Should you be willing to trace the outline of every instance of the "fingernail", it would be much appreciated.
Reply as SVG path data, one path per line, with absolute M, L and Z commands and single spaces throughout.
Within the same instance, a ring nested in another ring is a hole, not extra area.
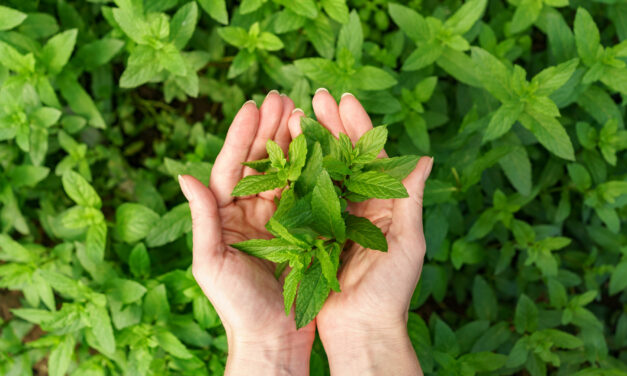
M 286 97 L 287 95 L 283 93 L 280 93 L 281 98 L 282 97 Z
M 271 94 L 279 94 L 278 90 L 273 90 L 275 89 L 271 90 L 270 90 L 267 95 L 268 96 Z
M 355 96 L 351 93 L 348 92 L 344 93 L 341 95 L 341 99 L 347 96 L 353 97 Z
M 431 172 L 434 162 L 434 157 L 431 157 L 430 160 L 429 164 L 427 166 L 425 172 L 423 181 L 424 180 L 425 182 L 428 178 Z
M 192 197 L 191 193 L 187 184 L 187 183 L 183 177 L 179 173 L 178 178 L 179 184 L 181 188 L 181 190 L 188 201 L 191 201 Z
M 315 94 L 319 93 L 320 92 L 328 92 L 326 93 L 330 92 L 325 88 L 321 87 L 322 88 L 318 88 L 315 92 Z
M 294 108 L 292 112 L 292 114 L 297 113 L 295 112 L 300 112 L 304 114 L 304 111 L 302 109 L 298 108 Z

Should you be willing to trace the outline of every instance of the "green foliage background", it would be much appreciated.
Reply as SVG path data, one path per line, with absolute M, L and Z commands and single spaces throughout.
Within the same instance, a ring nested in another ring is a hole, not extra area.
M 228 351 L 224 332 L 217 315 L 191 276 L 191 218 L 175 178 L 185 172 L 208 182 L 212 164 L 234 113 L 251 95 L 259 103 L 270 88 L 285 93 L 310 114 L 313 90 L 324 85 L 337 97 L 349 90 L 363 102 L 376 124 L 389 124 L 389 155 L 424 154 L 436 156 L 424 200 L 424 223 L 428 248 L 423 274 L 411 304 L 408 330 L 425 373 L 445 375 L 502 374 L 627 375 L 627 153 L 627 133 L 624 126 L 627 90 L 627 2 L 623 0 L 470 0 L 413 0 L 401 6 L 382 0 L 245 0 L 240 3 L 221 0 L 90 0 L 3 0 L 0 9 L 0 270 L 0 374 L 104 375 L 220 374 Z M 312 357 L 312 375 L 328 374 L 322 346 L 317 341 Z

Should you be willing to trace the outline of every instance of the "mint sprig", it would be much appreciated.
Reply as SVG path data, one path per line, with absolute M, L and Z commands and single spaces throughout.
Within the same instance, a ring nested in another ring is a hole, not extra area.
M 388 199 L 409 197 L 401 181 L 416 167 L 418 156 L 409 156 L 377 159 L 387 140 L 388 131 L 385 126 L 376 127 L 365 133 L 354 145 L 345 133 L 336 138 L 324 127 L 312 119 L 303 118 L 300 123 L 303 133 L 292 141 L 289 146 L 288 159 L 276 142 L 268 141 L 266 147 L 269 158 L 243 163 L 263 174 L 244 177 L 233 190 L 232 196 L 246 196 L 278 188 L 282 189 L 281 197 L 277 201 L 277 209 L 266 225 L 266 229 L 275 237 L 271 239 L 253 239 L 233 244 L 233 247 L 254 256 L 277 263 L 277 275 L 281 275 L 288 264 L 291 268 L 284 281 L 283 291 L 285 311 L 288 316 L 295 301 L 295 319 L 298 328 L 305 326 L 315 317 L 322 307 L 331 290 L 341 292 L 338 274 L 341 253 L 349 240 L 367 248 L 387 253 L 388 247 L 386 239 L 381 230 L 368 219 L 348 214 L 347 207 L 349 202 L 360 202 L 371 198 Z

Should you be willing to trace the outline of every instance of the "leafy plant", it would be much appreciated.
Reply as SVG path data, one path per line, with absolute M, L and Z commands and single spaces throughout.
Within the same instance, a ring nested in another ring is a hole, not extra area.
M 277 276 L 289 265 L 290 271 L 285 277 L 283 293 L 286 314 L 289 315 L 295 299 L 295 317 L 297 328 L 303 327 L 311 321 L 322 307 L 330 291 L 341 292 L 337 277 L 340 254 L 346 242 L 350 240 L 372 250 L 387 252 L 387 242 L 381 230 L 366 218 L 350 215 L 346 210 L 348 203 L 373 198 L 385 199 L 409 197 L 401 181 L 415 168 L 418 157 L 408 156 L 377 160 L 377 156 L 382 150 L 387 139 L 387 129 L 382 126 L 374 128 L 363 135 L 354 146 L 346 134 L 340 133 L 338 140 L 325 127 L 310 119 L 302 118 L 301 123 L 303 133 L 289 144 L 289 162 L 279 146 L 270 139 L 266 145 L 269 158 L 244 164 L 266 174 L 245 176 L 233 189 L 232 196 L 246 196 L 278 188 L 283 190 L 275 212 L 266 225 L 266 229 L 275 237 L 271 239 L 253 239 L 233 244 L 232 246 L 251 255 L 277 263 Z

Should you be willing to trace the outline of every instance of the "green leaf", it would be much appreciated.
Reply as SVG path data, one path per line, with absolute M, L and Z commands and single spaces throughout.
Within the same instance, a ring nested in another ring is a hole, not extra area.
M 100 66 L 107 64 L 121 50 L 124 45 L 122 40 L 111 38 L 103 38 L 84 45 L 78 49 L 77 53 L 74 59 L 80 67 L 86 70 L 92 70 Z
M 257 48 L 263 50 L 272 51 L 276 51 L 281 49 L 284 47 L 283 43 L 280 38 L 273 34 L 269 32 L 263 32 L 258 36 L 257 43 Z
M 353 84 L 358 88 L 364 90 L 383 90 L 396 85 L 398 81 L 393 76 L 384 70 L 373 66 L 362 66 L 357 71 L 353 77 Z M 363 77 L 368 77 L 368 79 L 364 81 Z
M 109 314 L 106 308 L 92 303 L 87 305 L 87 311 L 89 323 L 94 336 L 105 353 L 112 355 L 115 352 L 116 344 L 115 338 Z
M 79 84 L 75 77 L 61 75 L 61 76 L 56 82 L 60 89 L 62 95 L 66 100 L 71 108 L 76 114 L 81 115 L 89 119 L 89 124 L 94 127 L 104 129 L 106 125 L 98 109 L 90 96 Z
M 14 9 L 3 6 L 0 6 L 0 31 L 9 30 L 19 25 L 26 19 L 27 15 L 21 12 Z
M 168 353 L 177 358 L 184 359 L 189 359 L 193 358 L 193 355 L 178 338 L 164 328 L 159 328 L 155 332 L 155 337 L 158 342 L 157 343 Z
M 65 65 L 67 63 L 74 48 L 78 31 L 75 29 L 71 29 L 56 35 L 50 39 L 48 41 L 43 48 L 41 55 L 41 59 L 45 64 L 49 72 L 53 74 L 60 72 Z
M 249 175 L 240 180 L 234 188 L 231 194 L 233 196 L 247 196 L 271 190 L 277 188 L 281 188 L 285 186 L 286 182 L 278 178 L 277 173 L 267 173 L 264 175 Z
M 336 54 L 343 49 L 347 49 L 349 51 L 356 61 L 361 61 L 363 42 L 363 35 L 360 18 L 354 10 L 350 15 L 348 22 L 343 25 L 338 36 Z
M 543 6 L 543 0 L 521 0 L 517 7 L 511 22 L 510 27 L 510 33 L 517 33 L 522 31 L 533 24 L 539 16 Z
M 5 234 L 0 234 L 0 259 L 7 262 L 27 263 L 30 262 L 35 261 L 34 256 L 23 246 L 19 243 L 13 240 L 12 238 Z
M 337 278 L 337 274 L 339 263 L 334 263 L 331 258 L 328 251 L 323 247 L 318 246 L 315 251 L 315 255 L 320 263 L 322 269 L 322 273 L 324 276 L 328 284 L 333 291 L 340 292 L 340 287 L 339 282 Z M 328 247 L 332 249 L 334 247 Z
M 223 40 L 232 45 L 238 47 L 243 48 L 248 42 L 249 36 L 247 31 L 240 27 L 236 27 L 228 26 L 217 29 L 217 32 Z
M 534 93 L 539 96 L 544 96 L 549 95 L 564 85 L 571 77 L 579 64 L 579 59 L 575 58 L 555 66 L 547 68 L 543 70 L 535 76 L 532 79 L 531 83 L 537 85 L 537 88 Z
M 413 9 L 394 3 L 388 3 L 390 17 L 406 35 L 415 42 L 419 44 L 428 41 L 431 37 L 429 26 L 424 17 L 423 17 Z
M 444 24 L 444 27 L 450 28 L 453 33 L 458 34 L 463 34 L 470 30 L 477 20 L 479 20 L 485 9 L 487 4 L 487 0 L 471 0 L 464 3 L 452 16 L 448 18 Z
M 568 163 L 567 166 L 568 174 L 571 179 L 577 188 L 579 190 L 583 192 L 589 188 L 590 188 L 592 181 L 590 175 L 584 166 L 578 163 Z
M 119 86 L 123 88 L 131 88 L 139 86 L 151 80 L 161 71 L 160 56 L 157 51 L 147 46 L 142 46 L 140 45 L 135 48 L 129 57 L 126 67 L 120 78 Z
M 324 169 L 320 174 L 318 178 L 312 194 L 311 203 L 315 228 L 323 235 L 336 238 L 340 242 L 344 242 L 346 235 L 346 230 L 344 221 L 342 215 L 340 202 L 330 177 Z
M 287 275 L 284 281 L 283 290 L 284 301 L 285 311 L 286 315 L 289 315 L 297 293 L 298 285 L 302 279 L 304 275 L 303 268 L 293 268 Z
M 117 237 L 126 243 L 133 244 L 145 238 L 160 218 L 159 214 L 144 205 L 133 203 L 124 203 L 117 208 L 116 213 L 116 217 L 115 232 Z
M 296 324 L 297 328 L 302 328 L 313 320 L 322 307 L 330 291 L 328 284 L 322 273 L 322 268 L 318 260 L 315 258 L 310 267 L 305 272 L 299 288 L 298 294 L 296 300 L 295 310 L 296 316 Z
M 627 260 L 619 263 L 615 268 L 611 275 L 609 285 L 609 292 L 611 296 L 626 289 L 627 287 Z
M 383 149 L 387 140 L 388 131 L 386 126 L 379 126 L 371 129 L 362 135 L 357 142 L 354 149 L 355 154 L 355 158 L 353 159 L 353 163 L 368 163 L 375 159 Z
M 278 263 L 288 261 L 300 252 L 303 249 L 287 240 L 279 238 L 273 238 L 271 239 L 252 239 L 232 244 L 230 245 L 234 248 L 253 256 Z
M 478 68 L 477 73 L 484 88 L 496 98 L 503 102 L 507 101 L 513 97 L 510 81 L 510 73 L 503 63 L 488 52 L 478 47 L 472 47 L 472 58 Z
M 532 300 L 528 297 L 523 294 L 519 297 L 515 313 L 514 322 L 517 332 L 521 334 L 527 332 L 531 333 L 537 330 L 538 322 L 538 310 L 536 306 Z
M 581 58 L 586 65 L 591 66 L 596 62 L 601 48 L 599 31 L 593 19 L 586 9 L 579 7 L 577 10 L 574 23 L 574 29 L 576 45 L 578 53 Z
M 147 289 L 141 284 L 132 280 L 126 279 L 118 278 L 109 282 L 109 287 L 107 293 L 110 299 L 125 304 L 129 304 L 138 301 L 144 296 L 147 291 Z
M 192 225 L 191 215 L 188 203 L 184 203 L 175 207 L 159 219 L 146 236 L 146 243 L 148 247 L 156 247 L 164 245 L 175 240 L 187 232 L 191 231 Z
M 322 7 L 329 16 L 336 21 L 342 24 L 348 23 L 349 18 L 349 12 L 348 7 L 345 0 L 321 0 Z
M 375 160 L 364 165 L 364 171 L 376 171 L 383 172 L 397 179 L 402 180 L 410 174 L 415 168 L 420 157 L 412 155 L 410 155 L 396 157 L 375 159 Z
M 564 128 L 557 119 L 536 112 L 530 114 L 524 113 L 519 117 L 519 121 L 534 134 L 540 143 L 547 149 L 554 154 L 566 160 L 574 160 L 574 150 L 570 139 Z
M 527 150 L 522 146 L 518 145 L 512 147 L 512 150 L 498 161 L 507 178 L 517 191 L 524 196 L 528 196 L 531 192 L 532 186 L 532 165 Z
M 318 16 L 318 8 L 316 4 L 313 0 L 291 0 L 289 1 L 285 0 L 281 0 L 280 3 L 295 13 L 302 16 L 313 19 Z
M 145 245 L 142 243 L 138 243 L 132 250 L 129 256 L 128 264 L 133 275 L 137 277 L 144 277 L 150 275 L 150 258 L 146 249 Z
M 228 14 L 226 6 L 226 0 L 197 0 L 201 6 L 211 17 L 217 21 L 222 24 L 228 24 Z
M 26 165 L 19 165 L 12 169 L 7 175 L 11 181 L 11 187 L 18 188 L 23 186 L 30 187 L 34 187 L 41 181 L 47 177 L 49 173 L 49 168 L 40 166 Z
M 299 178 L 296 183 L 296 188 L 297 192 L 304 195 L 305 194 L 312 191 L 322 170 L 323 166 L 322 147 L 321 149 L 320 143 L 316 142 L 311 148 L 309 153 L 309 157 L 304 168 L 301 173 Z
M 75 344 L 76 342 L 72 334 L 68 334 L 63 337 L 59 344 L 54 347 L 50 354 L 48 361 L 48 368 L 51 376 L 62 376 L 66 374 L 73 356 Z
M 194 31 L 198 17 L 198 9 L 195 1 L 191 1 L 178 9 L 170 22 L 170 40 L 178 50 L 183 49 L 191 37 Z M 219 1 L 213 1 L 219 4 Z
M 115 8 L 112 11 L 113 18 L 118 25 L 127 36 L 140 45 L 145 43 L 145 39 L 148 35 L 151 28 L 142 16 L 130 5 L 125 7 Z
M 289 157 L 289 174 L 288 178 L 292 181 L 296 181 L 299 177 L 307 159 L 307 143 L 305 135 L 301 134 L 292 140 L 290 144 L 288 153 Z
M 475 276 L 472 291 L 472 298 L 473 306 L 477 316 L 481 319 L 491 321 L 495 321 L 498 316 L 498 303 L 494 291 L 486 281 L 479 275 Z
M 247 71 L 257 60 L 256 55 L 248 50 L 244 49 L 238 52 L 233 61 L 228 71 L 227 78 L 234 78 L 243 73 Z
M 346 237 L 351 240 L 359 244 L 363 247 L 384 252 L 387 252 L 388 248 L 387 240 L 381 230 L 368 219 L 366 218 L 354 216 L 349 214 L 346 219 Z
M 376 171 L 369 171 L 352 175 L 351 175 L 350 179 L 345 183 L 347 188 L 353 192 L 371 198 L 403 198 L 408 197 L 408 193 L 402 183 L 398 180 L 387 174 Z
M 509 131 L 524 109 L 524 102 L 507 102 L 500 106 L 498 110 L 493 114 L 489 123 L 483 136 L 483 141 L 486 142 L 499 138 Z
M 266 172 L 271 166 L 271 162 L 269 158 L 253 161 L 242 162 L 243 165 L 251 168 L 259 172 Z
M 75 202 L 79 205 L 87 207 L 100 208 L 102 205 L 101 199 L 91 185 L 79 174 L 73 171 L 67 170 L 62 177 L 62 181 L 63 187 L 67 195 Z
M 442 54 L 443 50 L 443 46 L 441 42 L 436 40 L 432 40 L 421 45 L 408 56 L 406 60 L 405 60 L 401 69 L 404 71 L 413 71 L 422 69 L 430 65 L 438 59 Z

